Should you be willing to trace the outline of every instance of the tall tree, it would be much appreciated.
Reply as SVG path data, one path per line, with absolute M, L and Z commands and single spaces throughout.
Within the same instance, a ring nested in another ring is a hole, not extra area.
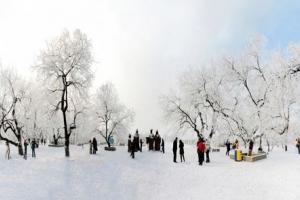
M 68 31 L 64 31 L 60 36 L 52 40 L 47 46 L 45 50 L 43 50 L 38 58 L 38 63 L 35 67 L 37 70 L 39 75 L 43 75 L 49 90 L 56 98 L 55 111 L 61 110 L 64 129 L 65 149 L 65 156 L 70 157 L 69 144 L 69 139 L 72 132 L 71 129 L 71 124 L 68 124 L 67 119 L 71 94 L 73 93 L 77 93 L 84 97 L 91 84 L 93 74 L 91 71 L 92 58 L 91 51 L 91 44 L 86 35 L 77 29 L 71 35 Z

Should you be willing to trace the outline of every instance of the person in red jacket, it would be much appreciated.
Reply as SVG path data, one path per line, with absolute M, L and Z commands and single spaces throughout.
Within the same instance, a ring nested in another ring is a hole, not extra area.
M 199 165 L 202 165 L 204 160 L 204 155 L 206 147 L 205 146 L 204 140 L 201 138 L 200 137 L 197 143 L 197 150 L 199 162 Z

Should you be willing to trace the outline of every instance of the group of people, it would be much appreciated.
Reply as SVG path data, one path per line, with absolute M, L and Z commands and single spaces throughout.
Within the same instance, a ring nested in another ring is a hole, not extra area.
M 178 143 L 178 139 L 177 136 L 173 142 L 173 162 L 175 162 L 176 164 L 177 160 L 177 149 Z M 185 162 L 184 151 L 184 144 L 181 139 L 180 141 L 179 139 L 179 151 L 181 162 Z
M 165 152 L 164 149 L 164 141 L 160 136 L 158 130 L 156 132 L 154 136 L 153 132 L 153 128 L 152 130 L 151 128 L 150 133 L 148 137 L 146 137 L 146 142 L 148 145 L 149 151 L 162 151 L 163 153 Z
M 164 154 L 165 150 L 164 145 L 164 141 L 160 136 L 158 130 L 157 130 L 155 135 L 153 135 L 153 129 L 151 129 L 148 137 L 146 137 L 146 143 L 148 146 L 149 151 L 162 151 Z M 133 159 L 135 156 L 135 152 L 139 152 L 138 151 L 142 152 L 144 141 L 139 135 L 138 129 L 137 129 L 133 137 L 129 133 L 128 142 L 128 152 L 130 152 L 130 155 Z
M 139 138 L 138 128 L 135 133 L 133 139 L 130 133 L 128 139 L 128 152 L 130 152 L 130 155 L 133 159 L 135 156 L 135 152 L 140 151 L 142 152 L 143 142 L 143 140 Z
M 231 149 L 236 150 L 234 149 L 239 149 L 239 141 L 237 140 L 231 144 L 229 141 L 228 139 L 225 144 L 226 148 L 226 154 L 228 157 Z M 232 144 L 232 149 L 231 147 Z M 253 149 L 253 144 L 252 147 Z M 252 148 L 251 151 L 252 153 Z
M 32 152 L 32 157 L 35 158 L 36 156 L 35 149 L 38 148 L 38 142 L 37 144 L 36 139 L 33 139 L 30 143 L 30 139 L 25 139 L 23 143 L 24 148 L 23 157 L 26 161 L 27 159 L 27 148 L 29 144 L 30 144 Z M 10 144 L 7 140 L 6 142 L 6 146 L 7 150 L 6 148 L 5 158 L 9 160 L 10 158 L 11 160 L 10 149 Z
M 96 153 L 98 150 L 98 144 L 96 138 L 95 137 L 91 140 L 89 140 L 89 147 L 90 145 L 89 152 L 91 154 L 96 154 Z
M 249 145 L 248 156 L 251 156 L 253 151 L 254 143 L 253 139 L 250 139 L 249 141 Z M 226 155 L 229 156 L 229 153 L 231 149 L 231 144 L 228 139 L 225 144 L 226 148 Z M 234 143 L 232 143 L 232 148 L 233 150 L 238 149 L 239 149 L 239 141 L 236 139 Z
M 202 165 L 205 159 L 205 154 L 206 156 L 206 162 L 209 163 L 210 161 L 210 156 L 209 158 L 210 150 L 210 145 L 208 139 L 205 143 L 205 141 L 203 138 L 199 138 L 198 142 L 197 143 L 197 149 L 198 159 L 199 165 Z M 178 139 L 177 136 L 173 142 L 173 162 L 177 163 L 177 151 L 178 143 Z M 182 140 L 179 140 L 179 150 L 180 158 L 181 162 L 185 162 L 184 151 L 184 144 Z

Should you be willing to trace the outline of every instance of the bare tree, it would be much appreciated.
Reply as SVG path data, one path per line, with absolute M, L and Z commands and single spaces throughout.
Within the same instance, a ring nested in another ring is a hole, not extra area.
M 111 136 L 119 134 L 128 132 L 128 128 L 131 122 L 133 121 L 134 113 L 124 105 L 120 102 L 116 91 L 112 83 L 106 83 L 100 87 L 97 91 L 95 102 L 95 108 L 97 120 L 97 131 L 105 140 L 109 148 L 110 144 L 109 140 Z
M 69 139 L 72 132 L 70 130 L 70 125 L 67 121 L 67 116 L 69 108 L 70 94 L 73 92 L 77 92 L 84 97 L 86 91 L 90 86 L 93 75 L 91 71 L 92 58 L 91 51 L 91 44 L 86 35 L 79 30 L 75 30 L 72 36 L 68 31 L 65 31 L 57 38 L 48 43 L 46 49 L 42 51 L 38 59 L 39 60 L 39 64 L 35 66 L 39 74 L 43 75 L 51 93 L 56 96 L 57 100 L 55 107 L 55 111 L 61 110 L 63 119 L 65 146 L 65 156 L 70 157 L 69 146 Z

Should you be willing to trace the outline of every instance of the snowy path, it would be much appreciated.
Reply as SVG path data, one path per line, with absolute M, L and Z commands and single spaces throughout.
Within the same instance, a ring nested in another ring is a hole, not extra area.
M 96 156 L 88 155 L 88 148 L 74 147 L 70 148 L 72 157 L 68 159 L 64 158 L 63 148 L 40 147 L 37 151 L 37 159 L 30 158 L 26 161 L 17 156 L 13 147 L 13 159 L 9 161 L 4 160 L 5 147 L 0 144 L 0 199 L 10 200 L 59 199 L 65 200 L 70 199 L 127 199 L 131 200 L 140 199 L 195 199 L 250 200 L 254 199 L 291 200 L 300 198 L 300 157 L 291 147 L 289 152 L 284 152 L 280 149 L 270 154 L 268 159 L 252 163 L 237 163 L 224 156 L 224 152 L 211 154 L 212 162 L 201 167 L 197 165 L 197 156 L 193 147 L 186 145 L 186 163 L 173 164 L 171 150 L 164 155 L 157 152 L 145 152 L 136 154 L 136 159 L 132 160 L 124 147 L 118 147 L 117 152 L 106 152 L 102 150 Z M 170 150 L 170 146 L 165 149 Z

